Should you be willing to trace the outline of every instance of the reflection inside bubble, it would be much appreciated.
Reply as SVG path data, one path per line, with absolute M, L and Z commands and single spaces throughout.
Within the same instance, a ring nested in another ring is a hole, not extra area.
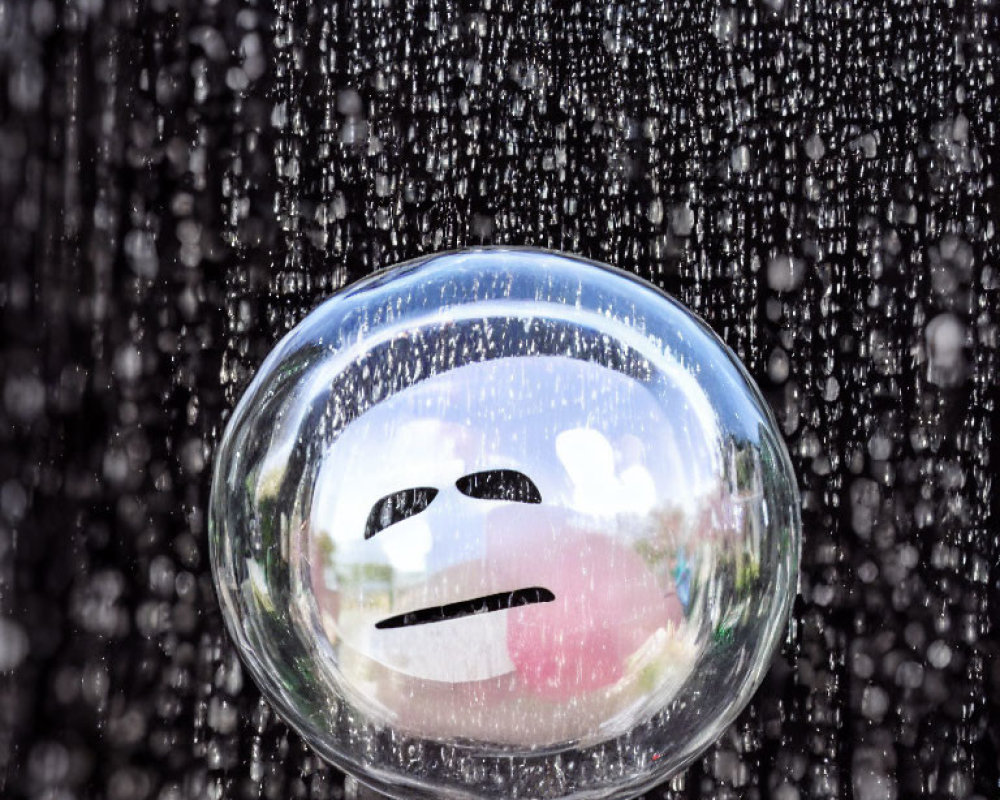
M 392 394 L 349 422 L 316 457 L 316 474 L 302 546 L 307 574 L 301 585 L 336 660 L 343 691 L 386 720 L 425 737 L 456 736 L 535 745 L 607 735 L 632 725 L 635 715 L 668 702 L 690 673 L 698 654 L 697 604 L 691 602 L 701 548 L 724 546 L 734 499 L 726 486 L 722 436 L 709 400 L 683 369 L 655 371 L 637 358 L 626 371 L 564 355 L 523 355 L 469 363 L 440 371 Z M 349 382 L 334 392 L 350 394 Z
M 792 593 L 799 538 L 796 491 L 785 451 L 759 395 L 726 349 L 691 314 L 649 288 L 608 270 L 547 253 L 485 251 L 447 255 L 391 270 L 336 296 L 314 312 L 275 349 L 235 412 L 217 459 L 213 495 L 213 556 L 223 608 L 249 667 L 272 701 L 323 755 L 377 783 L 416 780 L 421 787 L 496 796 L 488 776 L 501 774 L 513 756 L 550 775 L 572 770 L 572 786 L 640 785 L 650 773 L 665 774 L 706 746 L 749 698 L 778 639 Z M 518 770 L 500 794 L 534 796 L 532 772 Z

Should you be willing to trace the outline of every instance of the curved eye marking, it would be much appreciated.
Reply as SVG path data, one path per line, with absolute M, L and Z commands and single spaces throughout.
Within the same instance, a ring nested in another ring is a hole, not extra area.
M 417 487 L 399 491 L 386 496 L 376 501 L 367 519 L 364 534 L 366 540 L 388 527 L 425 510 L 438 493 L 437 489 L 429 487 Z
M 527 475 L 515 470 L 500 469 L 474 473 L 463 477 L 456 481 L 456 486 L 460 492 L 472 498 L 488 500 L 502 500 L 536 504 L 541 503 L 541 495 L 533 481 Z

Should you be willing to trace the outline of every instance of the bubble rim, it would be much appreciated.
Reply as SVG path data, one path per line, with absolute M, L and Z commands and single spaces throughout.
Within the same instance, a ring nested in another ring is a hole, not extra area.
M 788 591 L 784 604 L 765 629 L 767 641 L 758 651 L 762 656 L 754 668 L 749 666 L 727 711 L 705 726 L 684 749 L 687 754 L 676 760 L 636 771 L 630 779 L 552 796 L 588 800 L 621 800 L 652 788 L 691 765 L 744 710 L 761 684 L 779 646 L 799 590 L 802 534 L 801 503 L 797 477 L 785 442 L 771 406 L 742 362 L 706 321 L 667 292 L 639 276 L 609 264 L 562 251 L 528 246 L 477 246 L 436 252 L 383 267 L 325 297 L 276 343 L 255 372 L 232 411 L 214 453 L 207 525 L 210 564 L 225 627 L 265 700 L 275 708 L 281 719 L 327 762 L 374 790 L 395 798 L 453 798 L 457 800 L 481 800 L 488 795 L 454 785 L 431 785 L 424 779 L 349 758 L 347 750 L 332 746 L 333 734 L 319 730 L 314 720 L 304 719 L 290 695 L 271 674 L 247 636 L 241 621 L 246 608 L 234 597 L 231 562 L 214 514 L 217 495 L 225 490 L 224 453 L 260 393 L 266 375 L 284 358 L 309 321 L 316 318 L 327 307 L 362 294 L 407 274 L 429 267 L 440 259 L 463 255 L 516 253 L 549 256 L 627 280 L 635 288 L 669 304 L 677 312 L 691 320 L 728 359 L 764 418 L 777 433 L 772 442 L 790 491 L 792 536 L 790 551 L 782 564 L 788 567 Z M 509 757 L 512 761 L 546 761 L 566 753 L 581 752 L 627 738 L 653 721 L 646 718 L 627 733 L 573 751 L 571 742 Z M 442 748 L 465 749 L 472 747 L 461 742 L 437 743 L 421 737 L 403 734 L 407 738 Z M 482 758 L 499 759 L 506 758 L 491 752 Z

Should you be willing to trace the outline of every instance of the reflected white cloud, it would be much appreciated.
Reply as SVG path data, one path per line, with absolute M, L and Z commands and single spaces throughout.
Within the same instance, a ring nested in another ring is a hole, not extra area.
M 557 455 L 572 483 L 572 503 L 575 510 L 601 517 L 613 517 L 619 514 L 648 514 L 657 502 L 655 482 L 648 469 L 640 463 L 628 464 L 623 470 L 615 461 L 621 461 L 624 454 L 616 454 L 615 449 L 605 436 L 598 431 L 586 428 L 575 428 L 558 433 L 555 444 Z

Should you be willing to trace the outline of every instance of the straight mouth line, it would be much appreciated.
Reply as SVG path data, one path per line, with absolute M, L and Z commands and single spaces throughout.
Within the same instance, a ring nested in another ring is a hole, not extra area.
M 551 602 L 556 598 L 552 592 L 542 587 L 531 587 L 508 592 L 503 592 L 435 607 L 426 608 L 394 616 L 376 623 L 375 628 L 381 630 L 398 628 L 426 624 L 539 603 Z

